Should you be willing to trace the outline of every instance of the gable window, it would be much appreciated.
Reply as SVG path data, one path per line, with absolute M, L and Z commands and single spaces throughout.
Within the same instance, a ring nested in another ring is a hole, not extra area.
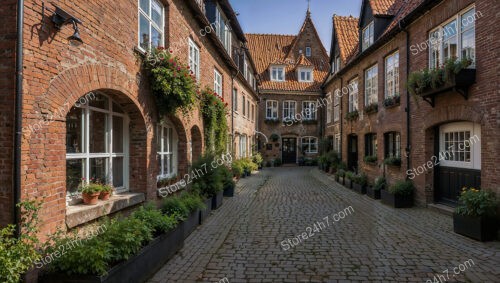
M 302 140 L 302 149 L 304 153 L 312 154 L 313 153 L 317 153 L 318 151 L 318 139 L 315 137 L 303 137 Z
M 312 82 L 313 80 L 313 76 L 312 69 L 306 69 L 302 68 L 298 70 L 299 74 L 299 81 L 302 82 Z
M 374 23 L 373 21 L 365 27 L 362 32 L 362 51 L 366 50 L 367 48 L 373 44 L 374 40 Z
M 396 52 L 386 57 L 385 62 L 385 98 L 391 98 L 399 95 L 399 52 Z
M 316 115 L 317 110 L 316 103 L 315 101 L 304 101 L 303 104 L 303 112 L 302 114 L 304 118 L 304 120 L 316 120 L 317 114 Z
M 222 12 L 221 11 L 219 6 L 217 6 L 215 10 L 215 26 L 216 34 L 224 46 L 226 50 L 229 54 L 232 54 L 232 32 L 228 20 L 226 20 Z
M 66 183 L 68 203 L 78 199 L 78 187 L 81 183 L 83 177 L 87 182 L 92 178 L 103 183 L 112 184 L 118 192 L 129 191 L 128 176 L 129 118 L 121 108 L 107 96 L 100 94 L 96 94 L 93 100 L 83 105 L 73 106 L 66 117 Z
M 278 101 L 271 100 L 267 100 L 269 101 L 266 101 L 266 119 L 278 119 Z
M 155 0 L 139 0 L 139 44 L 140 48 L 144 50 L 148 50 L 152 47 L 158 47 L 164 45 L 164 7 L 159 1 Z
M 222 80 L 222 76 L 215 68 L 214 71 L 214 91 L 219 97 L 223 97 Z
M 375 65 L 374 66 L 365 71 L 365 106 L 368 106 L 373 104 L 377 104 L 378 100 L 378 67 L 379 66 Z
M 282 67 L 274 66 L 276 67 L 271 67 L 271 80 L 274 81 L 285 81 L 285 69 L 286 68 Z
M 359 107 L 358 109 L 358 79 L 356 78 L 349 82 L 349 113 L 352 112 L 358 111 Z
M 238 92 L 236 88 L 234 88 L 233 91 L 233 111 L 236 112 L 238 111 Z
M 307 46 L 305 50 L 306 50 L 306 57 L 311 57 L 312 55 L 312 51 L 311 47 Z
M 326 107 L 327 107 L 326 120 L 327 123 L 331 123 L 332 122 L 333 114 L 333 109 L 332 105 L 327 104 Z M 328 102 L 332 100 L 331 93 L 329 93 L 326 98 Z
M 389 132 L 384 134 L 385 148 L 385 158 L 394 157 L 400 158 L 401 156 L 401 140 L 400 133 L 396 132 Z
M 429 53 L 429 68 L 437 68 L 443 65 L 447 60 L 457 58 L 459 59 L 468 58 L 472 59 L 474 66 L 475 60 L 475 21 L 479 15 L 476 12 L 474 7 L 456 15 L 450 20 L 444 23 L 429 33 Z
M 199 48 L 194 42 L 192 39 L 189 39 L 189 66 L 191 71 L 195 76 L 197 81 L 201 80 L 200 79 L 200 52 Z
M 340 117 L 340 90 L 336 90 L 335 92 L 334 99 L 334 122 L 335 122 L 339 121 Z
M 376 157 L 377 155 L 377 135 L 373 133 L 370 133 L 365 135 L 365 156 L 368 157 Z
M 171 124 L 167 123 L 164 125 L 158 126 L 157 138 L 158 160 L 158 164 L 159 172 L 157 178 L 160 179 L 169 178 L 173 176 L 177 173 L 177 148 L 178 140 L 176 132 Z
M 292 120 L 295 118 L 296 110 L 296 102 L 294 101 L 284 101 L 283 104 L 283 120 L 286 121 Z

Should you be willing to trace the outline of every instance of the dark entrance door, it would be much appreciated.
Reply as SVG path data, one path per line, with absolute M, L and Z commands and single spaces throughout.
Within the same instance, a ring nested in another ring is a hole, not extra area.
M 458 198 L 461 192 L 462 188 L 466 187 L 468 188 L 473 187 L 479 189 L 481 185 L 480 175 L 481 177 L 481 170 L 476 170 L 452 167 L 437 166 L 435 171 L 437 180 L 434 181 L 437 185 L 436 194 L 436 201 L 447 205 L 456 206 L 458 203 Z
M 297 154 L 297 139 L 295 138 L 283 138 L 282 141 L 282 155 L 283 163 L 295 163 L 298 161 L 296 160 Z
M 358 166 L 358 137 L 355 135 L 349 135 L 348 138 L 348 170 L 356 171 Z

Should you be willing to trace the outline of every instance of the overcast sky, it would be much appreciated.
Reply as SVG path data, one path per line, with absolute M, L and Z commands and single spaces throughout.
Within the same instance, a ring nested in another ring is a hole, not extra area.
M 296 35 L 298 32 L 305 18 L 307 7 L 307 0 L 229 0 L 235 12 L 240 14 L 238 17 L 243 29 L 246 33 L 263 33 L 286 34 Z M 311 0 L 311 16 L 326 49 L 329 53 L 331 40 L 332 26 L 332 18 L 333 14 L 345 16 L 352 15 L 359 18 L 361 0 Z

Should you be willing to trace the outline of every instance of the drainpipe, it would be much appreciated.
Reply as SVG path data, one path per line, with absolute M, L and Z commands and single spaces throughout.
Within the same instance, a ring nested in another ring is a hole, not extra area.
M 14 144 L 14 178 L 13 183 L 14 187 L 13 198 L 13 215 L 14 223 L 16 226 L 16 236 L 20 236 L 19 222 L 20 224 L 20 211 L 17 207 L 17 204 L 20 203 L 21 184 L 21 153 L 22 131 L 22 121 L 23 81 L 23 32 L 24 10 L 24 0 L 18 0 L 17 11 L 17 31 L 16 54 L 16 68 L 15 111 L 15 121 Z
M 343 158 L 343 118 L 342 120 L 343 101 L 342 96 L 343 98 L 342 90 L 343 92 L 343 77 L 340 77 L 340 84 L 341 82 L 340 89 L 340 93 L 341 97 L 339 99 L 339 113 L 340 131 L 340 135 L 339 154 L 342 161 Z
M 411 149 L 410 126 L 410 117 L 411 119 L 410 110 L 410 94 L 408 90 L 406 90 L 406 109 L 405 107 L 406 116 L 407 124 L 406 122 L 407 138 L 407 143 L 405 151 L 406 152 L 407 162 L 407 170 L 410 170 L 410 160 L 411 162 L 410 155 Z M 405 33 L 406 37 L 406 79 L 407 81 L 410 73 L 410 35 L 406 27 L 402 28 L 402 21 L 399 21 L 398 25 L 401 30 Z M 408 179 L 409 175 L 406 175 L 407 180 Z

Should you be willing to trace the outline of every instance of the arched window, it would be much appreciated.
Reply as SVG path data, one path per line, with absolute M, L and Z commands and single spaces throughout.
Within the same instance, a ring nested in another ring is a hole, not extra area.
M 77 190 L 82 181 L 87 182 L 91 180 L 112 184 L 118 192 L 128 191 L 128 150 L 129 146 L 128 133 L 129 118 L 116 102 L 105 95 L 91 92 L 78 100 L 68 113 L 66 119 L 66 183 L 69 202 L 79 196 Z
M 157 138 L 157 153 L 158 167 L 159 169 L 157 178 L 158 180 L 172 177 L 177 174 L 178 146 L 178 136 L 171 122 L 170 121 L 166 121 L 161 123 L 158 127 Z M 192 144 L 189 150 L 192 159 Z

